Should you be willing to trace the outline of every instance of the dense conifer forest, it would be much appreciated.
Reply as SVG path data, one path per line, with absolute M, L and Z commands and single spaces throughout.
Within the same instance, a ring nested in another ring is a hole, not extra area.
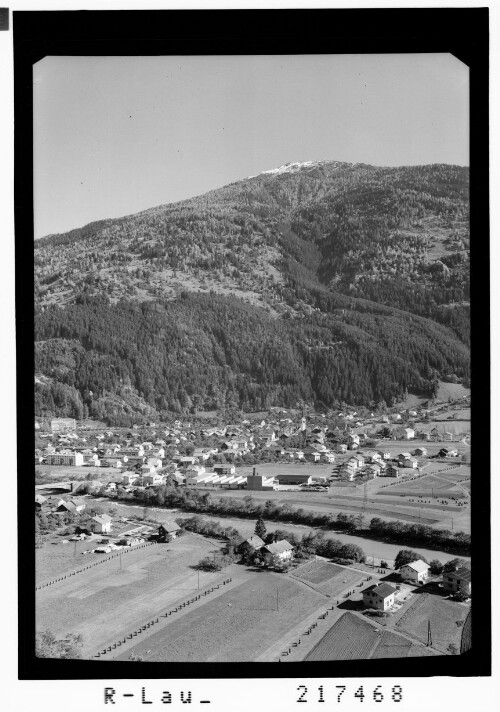
M 324 408 L 337 404 L 391 405 L 410 391 L 431 395 L 438 379 L 450 375 L 466 381 L 469 375 L 469 280 L 468 169 L 444 165 L 394 168 L 381 168 L 328 161 L 294 170 L 262 174 L 180 203 L 162 206 L 125 218 L 97 222 L 65 234 L 48 236 L 35 244 L 36 414 L 90 417 L 125 425 L 150 416 L 204 410 L 263 410 L 275 405 L 290 407 L 307 402 Z

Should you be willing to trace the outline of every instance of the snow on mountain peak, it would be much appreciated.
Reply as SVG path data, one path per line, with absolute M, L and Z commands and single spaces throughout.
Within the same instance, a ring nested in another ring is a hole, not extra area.
M 304 162 L 298 162 L 288 163 L 276 168 L 261 172 L 259 175 L 277 175 L 287 173 L 294 173 L 304 169 L 312 169 L 327 164 L 333 165 L 337 164 L 339 166 L 345 164 L 334 161 L 306 161 Z M 248 176 L 249 179 L 257 176 Z

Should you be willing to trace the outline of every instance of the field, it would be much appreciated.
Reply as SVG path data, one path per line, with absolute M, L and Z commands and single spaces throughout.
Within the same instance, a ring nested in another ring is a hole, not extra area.
M 180 618 L 175 619 L 127 651 L 118 655 L 114 659 L 127 660 L 131 652 L 135 655 L 141 655 L 145 661 L 150 660 L 165 662 L 179 661 L 192 662 L 214 662 L 255 661 L 271 646 L 295 627 L 298 619 L 303 619 L 323 605 L 326 597 L 283 575 L 262 572 L 248 573 L 245 581 L 214 599 L 210 599 L 201 607 L 191 610 Z
M 119 469 L 112 467 L 97 467 L 75 466 L 51 466 L 43 464 L 36 464 L 35 469 L 40 471 L 44 475 L 50 476 L 51 480 L 55 481 L 68 480 L 68 481 L 85 480 L 87 476 L 92 475 L 92 479 L 98 480 L 104 483 L 117 480 L 121 477 L 121 472 L 126 470 L 126 467 Z
M 191 568 L 202 558 L 218 548 L 214 542 L 189 534 L 169 544 L 159 544 L 143 549 L 133 550 L 122 557 L 112 558 L 103 564 L 36 592 L 36 630 L 48 629 L 58 636 L 70 632 L 82 634 L 84 641 L 84 656 L 92 655 L 109 640 L 113 642 L 134 630 L 134 626 L 164 611 L 167 607 L 192 595 L 198 588 L 198 572 Z M 200 589 L 223 579 L 223 574 L 199 572 Z M 84 558 L 86 564 L 100 560 Z M 56 547 L 46 547 L 49 556 Z M 98 557 L 89 553 L 89 557 Z
M 68 535 L 56 534 L 46 538 L 44 547 L 35 550 L 36 579 L 37 584 L 44 583 L 70 571 L 76 570 L 94 560 L 97 555 L 90 554 L 84 557 L 83 552 L 94 549 L 99 541 L 105 537 L 97 534 L 84 541 L 68 541 Z M 114 522 L 112 539 L 115 539 L 132 530 L 136 530 L 142 524 L 138 522 Z M 143 530 L 152 530 L 151 526 L 143 525 Z M 110 557 L 100 554 L 99 561 Z M 62 541 L 67 541 L 66 545 Z
M 352 590 L 357 584 L 366 579 L 366 574 L 353 570 L 323 561 L 314 560 L 300 567 L 292 573 L 292 576 L 308 584 L 313 588 L 333 598 L 340 596 L 347 589 Z
M 393 631 L 383 630 L 352 612 L 346 612 L 340 617 L 322 638 L 305 657 L 305 661 L 318 661 L 363 659 L 416 657 L 435 654 L 434 652 Z
M 346 612 L 328 631 L 304 659 L 308 661 L 314 661 L 368 659 L 380 640 L 381 633 L 374 626 L 351 612 Z
M 467 606 L 427 593 L 419 593 L 411 605 L 404 612 L 396 624 L 396 629 L 408 634 L 425 643 L 427 640 L 428 624 L 430 620 L 433 647 L 444 653 L 448 652 L 448 644 L 455 644 L 460 651 L 462 627 L 469 610 Z M 462 623 L 457 626 L 457 621 Z

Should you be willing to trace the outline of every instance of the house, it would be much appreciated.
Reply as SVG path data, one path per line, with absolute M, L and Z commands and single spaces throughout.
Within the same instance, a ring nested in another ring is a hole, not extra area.
M 265 546 L 261 548 L 262 553 L 269 553 L 276 556 L 281 560 L 287 560 L 293 558 L 293 546 L 286 540 L 281 540 L 274 543 Z
M 340 443 L 338 446 L 338 451 L 341 455 L 342 454 L 346 453 L 348 448 L 347 444 L 343 443 Z
M 138 475 L 134 472 L 127 471 L 122 474 L 121 479 L 121 483 L 124 485 L 129 485 L 136 481 L 138 479 Z
M 172 540 L 177 538 L 181 528 L 176 522 L 163 522 L 158 529 L 158 537 L 160 541 L 169 538 Z
M 452 593 L 456 593 L 460 591 L 469 596 L 471 595 L 471 570 L 465 567 L 462 567 L 453 572 L 443 573 L 443 589 Z
M 427 449 L 424 447 L 419 447 L 414 450 L 413 455 L 417 456 L 418 457 L 422 457 L 427 455 Z
M 378 610 L 386 611 L 393 606 L 397 589 L 390 585 L 384 582 L 384 583 L 377 585 L 374 584 L 363 590 L 363 603 L 366 608 L 374 608 Z
M 398 468 L 393 465 L 389 465 L 384 469 L 386 470 L 381 470 L 381 472 L 380 476 L 391 477 L 398 478 L 400 475 Z
M 353 456 L 348 459 L 346 464 L 354 469 L 356 469 L 360 466 L 359 462 L 360 462 L 357 458 Z
M 415 435 L 415 433 L 414 429 L 407 427 L 401 430 L 401 437 L 405 440 L 409 440 L 414 439 Z
M 154 473 L 142 475 L 142 482 L 143 486 L 156 486 L 162 484 L 162 477 L 160 474 L 153 472 Z
M 406 466 L 404 464 L 405 460 L 410 460 L 411 458 L 411 453 L 407 452 L 403 452 L 405 453 L 400 453 L 398 456 L 398 464 L 401 468 L 402 467 Z
M 221 475 L 234 475 L 236 471 L 235 465 L 228 463 L 218 463 L 213 466 L 213 470 L 216 474 Z
M 265 542 L 258 536 L 254 534 L 255 535 L 253 535 L 246 539 L 244 543 L 246 543 L 253 547 L 254 549 L 258 550 L 265 546 Z
M 194 450 L 193 455 L 196 458 L 200 460 L 207 460 L 213 452 L 213 450 L 205 448 L 198 448 Z
M 366 471 L 371 477 L 375 478 L 380 476 L 381 469 L 379 465 L 373 464 L 371 464 L 366 467 Z
M 320 459 L 320 454 L 314 448 L 310 447 L 306 447 L 303 451 L 304 457 L 305 460 L 311 462 L 318 462 Z
M 35 495 L 35 510 L 38 512 L 47 501 L 47 499 L 41 495 L 37 494 L 39 495 Z
M 390 460 L 391 458 L 391 453 L 388 451 L 379 451 L 379 453 L 382 459 L 385 460 Z
M 288 454 L 289 455 L 291 459 L 296 459 L 300 460 L 304 459 L 304 453 L 302 450 L 298 450 L 291 448 L 286 450 L 286 454 Z
M 86 508 L 86 504 L 79 502 L 75 502 L 71 500 L 67 500 L 61 502 L 55 511 L 58 512 L 68 512 L 74 514 L 78 513 L 82 511 Z
M 162 467 L 162 459 L 158 457 L 151 457 L 146 459 L 146 465 L 151 466 L 152 466 L 158 469 Z
M 403 467 L 415 469 L 418 468 L 418 460 L 410 456 L 410 457 L 404 459 L 403 463 Z
M 88 520 L 88 529 L 93 532 L 104 533 L 110 533 L 112 524 L 112 519 L 108 515 L 104 514 L 102 515 L 98 515 L 93 517 Z
M 198 461 L 198 459 L 192 456 L 191 457 L 185 456 L 187 457 L 181 457 L 179 463 L 181 467 L 185 467 L 195 465 Z
M 348 463 L 343 463 L 339 469 L 339 474 L 341 478 L 345 480 L 352 481 L 354 478 L 358 468 L 354 465 L 347 462 Z
M 144 476 L 151 475 L 156 473 L 156 469 L 157 468 L 152 465 L 143 465 L 141 468 L 141 475 Z
M 421 560 L 417 560 L 404 565 L 400 568 L 399 572 L 403 580 L 411 582 L 415 584 L 422 584 L 426 582 L 428 577 L 429 565 Z

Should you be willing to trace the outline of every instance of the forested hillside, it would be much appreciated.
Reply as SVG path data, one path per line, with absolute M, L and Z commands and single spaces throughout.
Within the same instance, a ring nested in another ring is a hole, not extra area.
M 294 165 L 243 180 L 194 199 L 155 208 L 130 217 L 95 223 L 63 235 L 52 235 L 35 243 L 36 353 L 36 405 L 38 414 L 90 415 L 102 419 L 127 421 L 140 414 L 235 408 L 249 410 L 278 405 L 394 402 L 408 390 L 431 394 L 437 378 L 454 373 L 460 379 L 468 378 L 469 290 L 468 169 L 444 165 L 394 168 L 322 162 Z

